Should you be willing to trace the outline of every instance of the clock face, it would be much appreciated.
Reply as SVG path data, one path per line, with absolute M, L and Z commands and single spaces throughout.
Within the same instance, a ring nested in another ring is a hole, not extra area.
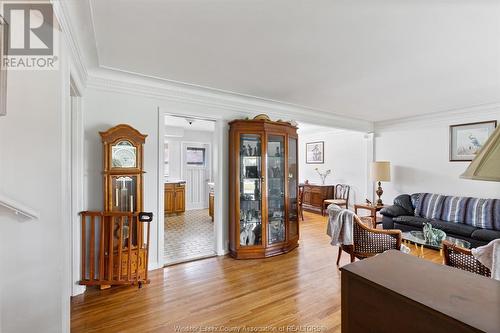
M 125 168 L 132 168 L 136 167 L 136 147 L 131 144 L 130 142 L 126 141 L 120 141 L 114 146 L 112 146 L 112 167 Z

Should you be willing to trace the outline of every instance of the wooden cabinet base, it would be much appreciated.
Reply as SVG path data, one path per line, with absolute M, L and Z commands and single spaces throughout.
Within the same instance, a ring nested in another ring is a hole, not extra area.
M 302 206 L 304 210 L 316 213 L 321 213 L 323 208 L 323 204 L 324 200 L 334 198 L 334 185 L 324 185 L 304 184 L 304 193 L 303 204 Z
M 341 267 L 341 313 L 342 319 L 341 328 L 343 333 L 379 332 L 383 333 L 398 332 L 412 333 L 427 332 L 498 332 L 499 325 L 498 316 L 500 287 L 497 281 L 472 273 L 451 267 L 440 265 L 405 254 L 393 249 L 377 256 Z
M 238 251 L 230 250 L 230 256 L 236 259 L 260 259 L 270 257 L 287 253 L 295 249 L 298 245 L 298 240 L 294 240 L 296 241 L 291 241 L 284 245 L 272 246 L 265 248 L 258 248 L 254 247 L 240 248 Z
M 185 213 L 185 185 L 184 181 L 179 183 L 168 183 L 164 184 L 164 211 L 165 215 L 179 215 Z

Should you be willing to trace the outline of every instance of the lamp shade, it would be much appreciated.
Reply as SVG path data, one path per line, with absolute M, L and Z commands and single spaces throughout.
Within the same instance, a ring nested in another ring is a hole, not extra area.
M 495 181 L 500 181 L 500 127 L 497 127 L 496 129 L 479 151 L 465 172 L 461 176 L 461 178 L 478 180 Z
M 386 161 L 375 161 L 377 162 L 372 162 L 371 173 L 371 177 L 373 181 L 391 181 L 390 164 L 390 162 Z

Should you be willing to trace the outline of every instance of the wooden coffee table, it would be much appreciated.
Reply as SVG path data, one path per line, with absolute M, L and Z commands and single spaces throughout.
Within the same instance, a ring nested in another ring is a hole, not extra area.
M 362 209 L 370 211 L 370 215 L 367 217 L 370 217 L 372 221 L 372 225 L 375 229 L 377 225 L 377 212 L 381 210 L 383 208 L 388 206 L 386 205 L 371 205 L 366 203 L 364 204 L 355 204 L 354 207 L 354 211 L 357 216 L 358 210 L 358 209 Z

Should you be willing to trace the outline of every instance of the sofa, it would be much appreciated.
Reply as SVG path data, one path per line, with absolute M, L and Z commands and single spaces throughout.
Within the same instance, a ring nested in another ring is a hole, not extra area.
M 394 205 L 383 208 L 380 212 L 383 216 L 383 229 L 399 229 L 403 231 L 422 230 L 424 223 L 428 222 L 434 227 L 442 230 L 449 236 L 465 240 L 471 243 L 472 247 L 476 247 L 484 245 L 495 239 L 500 238 L 500 199 L 484 199 L 443 195 L 430 193 L 416 193 L 411 195 L 405 194 L 398 196 L 394 201 Z

